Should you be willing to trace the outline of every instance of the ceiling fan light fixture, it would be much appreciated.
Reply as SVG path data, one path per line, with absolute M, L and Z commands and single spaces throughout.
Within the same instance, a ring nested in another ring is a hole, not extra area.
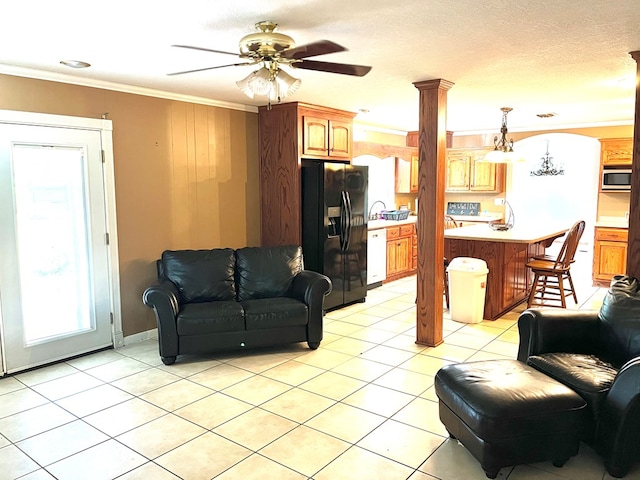
M 274 79 L 272 92 L 276 90 L 278 100 L 286 97 L 295 93 L 298 89 L 301 83 L 301 80 L 293 77 L 283 70 L 279 68 Z
M 243 93 L 250 98 L 254 98 L 254 96 L 268 96 L 272 88 L 272 75 L 270 71 L 267 67 L 263 67 L 257 70 L 256 70 L 243 79 L 237 82 L 236 83 Z
M 264 66 L 236 83 L 243 93 L 252 99 L 256 96 L 267 96 L 270 101 L 278 101 L 296 92 L 301 83 L 300 79 L 296 79 L 275 65 L 275 68 Z

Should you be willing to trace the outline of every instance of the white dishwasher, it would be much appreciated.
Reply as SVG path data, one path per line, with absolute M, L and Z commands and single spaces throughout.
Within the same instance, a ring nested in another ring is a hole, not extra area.
M 372 230 L 368 230 L 367 247 L 367 285 L 381 282 L 386 279 L 386 231 L 385 227 L 380 229 Z

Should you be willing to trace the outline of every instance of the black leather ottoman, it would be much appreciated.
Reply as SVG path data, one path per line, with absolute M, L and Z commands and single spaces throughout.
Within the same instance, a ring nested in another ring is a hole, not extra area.
M 589 422 L 586 402 L 571 389 L 517 360 L 490 360 L 444 366 L 438 371 L 435 378 L 435 388 L 439 401 L 439 416 L 452 438 L 457 438 L 479 462 L 488 478 L 495 478 L 502 467 L 551 460 L 555 466 L 560 467 L 572 456 L 577 454 L 583 427 Z

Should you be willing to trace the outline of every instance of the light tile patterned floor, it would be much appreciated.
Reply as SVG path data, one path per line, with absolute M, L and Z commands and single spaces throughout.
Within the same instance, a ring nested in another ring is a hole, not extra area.
M 328 313 L 325 319 L 325 337 L 319 350 L 311 351 L 303 344 L 251 352 L 180 357 L 173 367 L 161 364 L 155 340 L 94 354 L 0 379 L 0 479 L 178 479 L 361 479 L 462 480 L 486 478 L 478 463 L 458 442 L 449 438 L 439 419 L 432 378 L 440 367 L 453 362 L 516 357 L 518 336 L 516 323 L 521 307 L 496 321 L 477 324 L 458 323 L 443 316 L 445 343 L 433 349 L 415 344 L 415 276 L 370 291 L 366 302 Z M 502 469 L 499 479 L 607 479 L 601 459 L 588 447 L 582 444 L 580 453 L 559 470 L 548 462 Z M 582 308 L 598 308 L 604 292 L 590 287 L 590 275 L 575 275 Z M 626 478 L 640 480 L 640 464 Z

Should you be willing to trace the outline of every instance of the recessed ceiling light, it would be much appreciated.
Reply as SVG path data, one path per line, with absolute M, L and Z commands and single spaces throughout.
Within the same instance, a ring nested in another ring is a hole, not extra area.
M 553 117 L 557 115 L 557 113 L 549 112 L 550 113 L 545 113 L 535 114 L 540 118 L 549 118 Z
M 60 63 L 66 66 L 73 68 L 87 68 L 91 66 L 89 63 L 83 61 L 75 60 L 64 60 L 60 61 Z

